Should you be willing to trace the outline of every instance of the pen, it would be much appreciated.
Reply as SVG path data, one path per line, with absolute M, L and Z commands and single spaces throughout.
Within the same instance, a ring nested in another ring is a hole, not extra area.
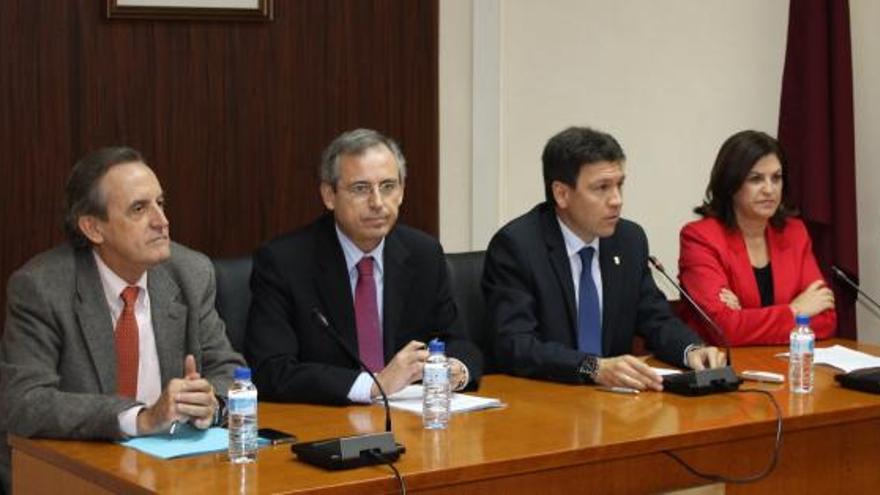
M 637 395 L 641 392 L 637 389 L 627 387 L 611 386 L 597 386 L 596 389 L 602 391 L 616 393 L 635 395 Z
M 169 430 L 169 434 L 170 436 L 174 436 L 179 426 L 179 422 L 180 421 L 176 420 L 172 422 L 172 423 Z

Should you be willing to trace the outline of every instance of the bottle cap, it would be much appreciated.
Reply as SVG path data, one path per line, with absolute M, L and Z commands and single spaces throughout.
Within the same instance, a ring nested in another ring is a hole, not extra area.
M 445 343 L 436 338 L 429 341 L 428 347 L 429 353 L 445 353 Z
M 802 314 L 798 314 L 796 317 L 796 322 L 797 326 L 804 326 L 809 325 L 810 321 L 810 317 L 808 315 Z
M 251 380 L 251 369 L 247 367 L 238 367 L 234 369 L 234 374 L 233 376 L 235 380 Z

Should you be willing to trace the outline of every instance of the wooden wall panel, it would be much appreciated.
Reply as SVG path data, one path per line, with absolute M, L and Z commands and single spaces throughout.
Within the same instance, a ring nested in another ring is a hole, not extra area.
M 359 126 L 375 128 L 398 139 L 410 164 L 402 221 L 437 235 L 438 226 L 438 0 L 276 0 L 274 22 L 219 22 L 108 20 L 103 16 L 104 0 L 3 0 L 0 4 L 0 278 L 5 283 L 12 271 L 33 255 L 63 240 L 60 225 L 63 185 L 75 159 L 93 148 L 125 143 L 142 151 L 159 176 L 168 196 L 172 238 L 215 257 L 249 254 L 260 242 L 311 220 L 323 211 L 317 193 L 317 167 L 321 150 L 341 131 Z M 0 303 L 5 308 L 5 289 Z

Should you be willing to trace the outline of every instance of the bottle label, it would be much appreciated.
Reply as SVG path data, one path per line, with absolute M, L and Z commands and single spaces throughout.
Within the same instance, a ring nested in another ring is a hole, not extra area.
M 424 367 L 423 382 L 426 385 L 436 385 L 447 384 L 449 381 L 449 369 L 445 366 L 435 366 L 427 365 Z
M 257 408 L 257 395 L 256 391 L 244 391 L 228 395 L 228 409 L 230 414 L 238 414 L 247 415 L 256 414 Z

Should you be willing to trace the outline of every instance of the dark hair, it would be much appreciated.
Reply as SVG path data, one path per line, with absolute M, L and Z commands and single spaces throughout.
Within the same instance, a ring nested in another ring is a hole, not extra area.
M 106 205 L 106 199 L 100 190 L 99 185 L 100 181 L 110 168 L 119 164 L 135 162 L 145 163 L 142 155 L 137 151 L 128 147 L 106 147 L 90 153 L 81 158 L 74 166 L 66 184 L 65 193 L 65 206 L 64 229 L 71 243 L 77 247 L 84 247 L 89 245 L 89 241 L 81 232 L 78 225 L 78 218 L 85 215 L 92 215 L 106 220 L 107 216 Z
M 786 206 L 787 190 L 787 165 L 785 156 L 778 141 L 766 133 L 753 130 L 746 130 L 737 133 L 730 137 L 722 144 L 713 167 L 702 205 L 695 208 L 694 212 L 705 217 L 716 217 L 730 229 L 736 228 L 736 221 L 733 202 L 733 197 L 742 186 L 751 170 L 758 161 L 767 155 L 775 155 L 781 164 L 783 183 L 782 197 L 779 207 L 769 221 L 774 228 L 782 228 L 785 224 L 786 218 L 797 212 Z
M 543 172 L 546 201 L 555 203 L 552 190 L 552 182 L 558 181 L 574 187 L 582 166 L 605 161 L 612 162 L 617 162 L 625 160 L 624 152 L 617 141 L 609 134 L 586 127 L 570 127 L 555 135 L 547 142 L 542 154 Z
M 404 182 L 406 177 L 406 160 L 397 143 L 392 139 L 372 129 L 359 128 L 338 135 L 322 153 L 322 159 L 319 171 L 321 182 L 335 186 L 339 178 L 340 163 L 343 156 L 358 155 L 373 147 L 383 145 L 389 149 L 397 161 L 400 182 Z

